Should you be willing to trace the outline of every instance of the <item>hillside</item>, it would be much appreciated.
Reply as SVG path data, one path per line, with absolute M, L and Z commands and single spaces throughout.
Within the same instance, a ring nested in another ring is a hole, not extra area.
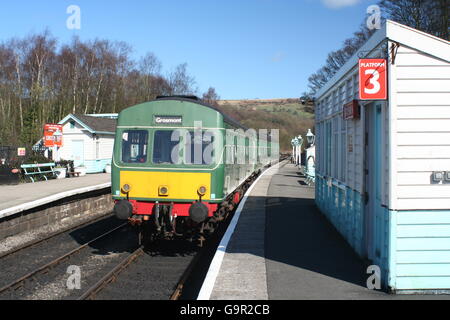
M 302 105 L 298 99 L 268 99 L 266 100 L 224 100 L 218 101 L 219 108 L 226 114 L 235 119 L 247 127 L 257 129 L 280 129 L 280 151 L 291 151 L 291 139 L 296 135 L 300 134 L 304 137 L 308 129 L 314 129 L 314 110 L 312 105 Z

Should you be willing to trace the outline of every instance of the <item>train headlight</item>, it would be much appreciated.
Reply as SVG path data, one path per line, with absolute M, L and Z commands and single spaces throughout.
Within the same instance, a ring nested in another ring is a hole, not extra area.
M 128 184 L 124 184 L 122 187 L 122 191 L 125 193 L 129 193 L 131 189 L 131 186 Z
M 168 196 L 169 192 L 169 190 L 167 186 L 159 186 L 159 196 Z
M 204 196 L 206 194 L 207 190 L 208 189 L 204 186 L 200 186 L 197 191 L 199 195 Z

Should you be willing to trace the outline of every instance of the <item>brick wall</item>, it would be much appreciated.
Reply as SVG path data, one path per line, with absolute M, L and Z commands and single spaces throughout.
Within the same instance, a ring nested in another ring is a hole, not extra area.
M 65 198 L 48 204 L 24 211 L 2 219 L 0 219 L 0 240 L 28 231 L 30 231 L 45 226 L 60 222 L 69 222 L 77 220 L 83 221 L 88 220 L 107 214 L 113 210 L 113 202 L 111 198 L 110 188 L 103 189 Z

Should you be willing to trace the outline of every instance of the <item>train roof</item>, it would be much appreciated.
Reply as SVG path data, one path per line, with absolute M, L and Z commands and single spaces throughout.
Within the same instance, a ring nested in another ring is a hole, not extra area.
M 245 130 L 249 129 L 238 122 L 238 121 L 230 117 L 224 113 L 219 109 L 218 108 L 206 103 L 197 97 L 195 96 L 175 95 L 177 96 L 159 96 L 154 100 L 152 101 L 165 101 L 170 100 L 189 102 L 201 105 L 212 109 L 220 113 L 223 117 L 225 122 L 231 124 L 231 125 Z

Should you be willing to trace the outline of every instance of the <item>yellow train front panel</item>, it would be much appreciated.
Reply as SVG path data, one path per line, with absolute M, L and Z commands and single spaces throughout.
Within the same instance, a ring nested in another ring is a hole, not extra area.
M 195 200 L 199 198 L 197 191 L 201 186 L 206 187 L 206 193 L 201 200 L 210 200 L 211 188 L 211 173 L 183 172 L 165 172 L 131 171 L 120 171 L 120 184 L 121 188 L 126 184 L 130 186 L 130 190 L 128 194 L 129 198 L 155 198 L 163 200 L 165 199 L 190 200 Z M 126 194 L 122 188 L 121 195 L 126 197 Z

